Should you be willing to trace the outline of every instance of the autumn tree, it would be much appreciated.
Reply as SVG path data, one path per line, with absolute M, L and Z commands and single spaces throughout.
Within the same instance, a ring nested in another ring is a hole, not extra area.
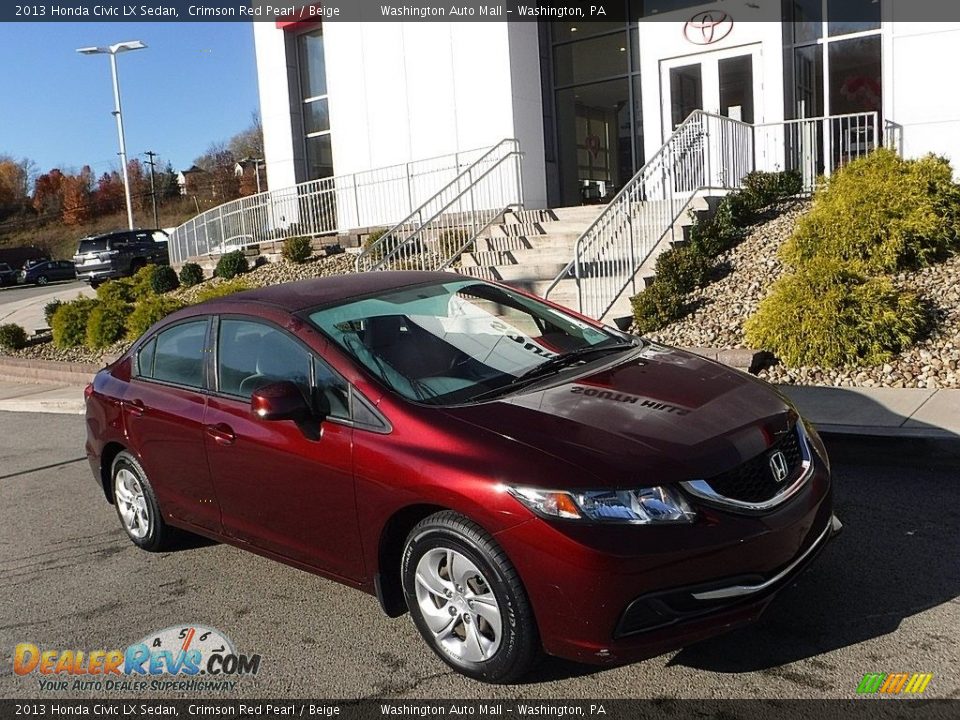
M 61 182 L 62 198 L 62 219 L 65 225 L 77 225 L 89 221 L 93 215 L 92 188 L 92 172 L 89 166 L 84 166 L 79 174 L 64 175 Z
M 1 155 L 0 160 L 0 218 L 9 216 L 23 209 L 28 206 L 30 174 L 33 165 L 32 161 L 25 159 L 18 161 L 7 155 Z
M 101 215 L 112 214 L 121 211 L 124 207 L 124 190 L 121 176 L 116 170 L 108 173 L 106 172 L 99 178 L 95 193 L 97 213 Z
M 48 217 L 61 215 L 63 205 L 63 193 L 62 189 L 63 173 L 56 168 L 47 173 L 40 175 L 35 182 L 32 203 L 33 208 L 42 215 Z
M 206 172 L 202 196 L 222 203 L 239 197 L 239 179 L 235 173 L 236 160 L 233 154 L 224 143 L 213 143 L 208 148 L 206 152 L 195 160 L 195 164 Z

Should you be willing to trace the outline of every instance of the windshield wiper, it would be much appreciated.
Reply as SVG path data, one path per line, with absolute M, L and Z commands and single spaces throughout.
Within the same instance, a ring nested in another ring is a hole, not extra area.
M 598 345 L 582 347 L 550 358 L 540 364 L 529 369 L 500 387 L 481 393 L 470 398 L 471 403 L 497 395 L 502 394 L 534 380 L 556 373 L 564 368 L 580 361 L 587 356 L 598 353 L 617 352 L 638 346 L 635 342 L 624 341 L 609 345 Z

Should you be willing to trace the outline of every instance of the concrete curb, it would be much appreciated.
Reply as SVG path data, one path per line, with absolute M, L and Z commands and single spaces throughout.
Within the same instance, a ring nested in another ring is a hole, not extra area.
M 0 379 L 16 381 L 23 380 L 34 383 L 77 384 L 86 385 L 103 366 L 93 363 L 86 363 L 31 359 L 8 357 L 0 357 Z

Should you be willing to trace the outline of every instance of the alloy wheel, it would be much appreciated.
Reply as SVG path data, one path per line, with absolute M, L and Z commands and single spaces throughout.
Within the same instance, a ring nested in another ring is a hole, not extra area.
M 432 549 L 425 553 L 418 562 L 415 574 L 416 595 L 419 608 L 438 645 L 452 655 L 468 662 L 476 663 L 488 660 L 497 652 L 501 642 L 503 629 L 500 606 L 487 580 L 472 561 L 456 550 L 441 547 Z
M 125 467 L 117 472 L 115 482 L 115 498 L 121 519 L 126 529 L 131 536 L 138 539 L 143 539 L 148 534 L 150 527 L 150 512 L 143 488 L 137 476 Z

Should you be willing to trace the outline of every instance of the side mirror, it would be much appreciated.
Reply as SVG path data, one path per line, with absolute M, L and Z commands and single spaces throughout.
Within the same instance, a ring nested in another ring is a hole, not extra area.
M 299 387 L 290 381 L 282 381 L 266 385 L 254 391 L 251 396 L 251 410 L 255 416 L 266 421 L 292 420 L 298 422 L 308 420 L 312 414 L 310 408 Z

